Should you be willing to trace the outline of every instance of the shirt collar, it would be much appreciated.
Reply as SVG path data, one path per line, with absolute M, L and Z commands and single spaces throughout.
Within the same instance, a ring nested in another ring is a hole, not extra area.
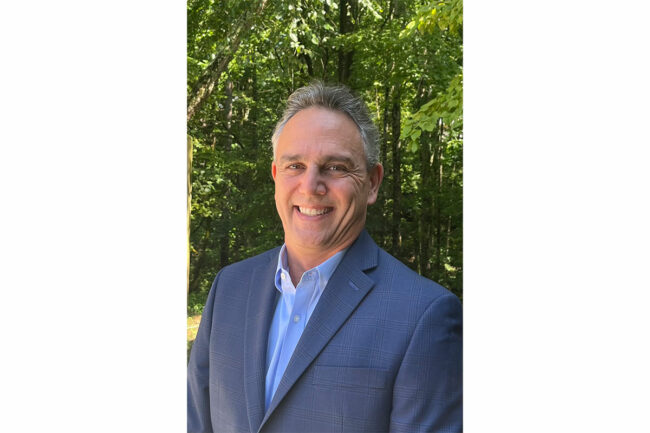
M 319 276 L 319 284 L 321 288 L 324 288 L 339 264 L 348 248 L 341 250 L 319 265 L 305 272 L 305 273 L 315 271 Z M 289 270 L 287 253 L 286 248 L 286 244 L 283 245 L 278 256 L 278 262 L 275 275 L 275 287 L 282 293 L 281 275 L 284 271 L 288 277 L 289 275 Z

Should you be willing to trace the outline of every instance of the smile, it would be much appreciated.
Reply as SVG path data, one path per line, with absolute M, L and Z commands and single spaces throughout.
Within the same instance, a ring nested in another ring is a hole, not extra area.
M 332 211 L 334 209 L 330 207 L 321 208 L 315 209 L 317 208 L 310 208 L 306 207 L 296 206 L 300 213 L 309 216 L 317 216 L 326 214 Z

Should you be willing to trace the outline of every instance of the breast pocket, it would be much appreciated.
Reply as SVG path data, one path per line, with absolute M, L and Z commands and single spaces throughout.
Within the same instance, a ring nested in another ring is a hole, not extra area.
M 387 431 L 389 422 L 390 410 L 392 402 L 391 381 L 391 372 L 378 369 L 315 365 L 312 370 L 311 386 L 312 390 L 311 397 L 312 408 L 314 415 L 328 418 L 332 431 L 350 432 Z

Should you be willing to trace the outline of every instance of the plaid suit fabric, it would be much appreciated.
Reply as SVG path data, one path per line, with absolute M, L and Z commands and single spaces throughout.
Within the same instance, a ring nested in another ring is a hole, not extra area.
M 269 326 L 276 300 L 273 280 L 279 248 L 222 269 L 215 280 L 192 351 L 188 373 L 188 432 L 207 432 L 457 432 L 462 431 L 462 315 L 460 303 L 454 295 L 435 283 L 416 274 L 377 246 L 364 230 L 348 251 L 330 280 L 295 350 L 268 410 L 264 414 L 264 361 Z

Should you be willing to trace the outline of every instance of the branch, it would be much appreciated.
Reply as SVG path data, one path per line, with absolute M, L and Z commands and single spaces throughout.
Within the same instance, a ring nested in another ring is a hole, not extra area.
M 240 45 L 243 37 L 249 32 L 254 20 L 263 10 L 266 6 L 268 0 L 262 0 L 255 11 L 247 19 L 243 19 L 240 24 L 236 29 L 230 41 L 229 49 L 222 55 L 217 55 L 213 61 L 205 69 L 191 93 L 188 99 L 187 118 L 188 123 L 205 101 L 212 93 L 222 74 L 232 60 Z

